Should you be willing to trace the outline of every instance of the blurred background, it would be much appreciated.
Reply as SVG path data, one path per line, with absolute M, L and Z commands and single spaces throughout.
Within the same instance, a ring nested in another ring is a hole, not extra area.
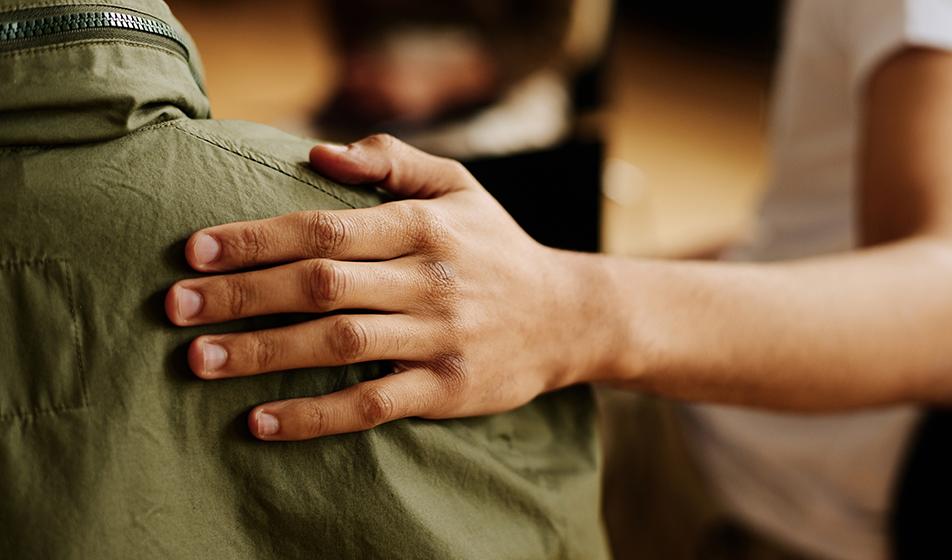
M 323 0 L 245 1 L 177 0 L 169 2 L 201 48 L 215 118 L 254 120 L 300 135 L 346 142 L 373 132 L 386 131 L 426 150 L 460 159 L 534 237 L 551 246 L 632 256 L 675 258 L 712 256 L 749 232 L 765 177 L 767 99 L 777 50 L 781 2 L 765 0 L 692 4 L 689 11 L 677 2 L 589 0 L 523 0 L 516 2 L 485 0 Z M 605 390 L 599 392 L 606 457 L 606 519 L 616 558 L 627 557 L 627 530 L 644 514 L 630 476 L 638 460 L 628 449 L 636 423 L 633 395 Z
M 702 4 L 686 10 L 678 3 L 650 1 L 560 0 L 414 2 L 397 0 L 286 0 L 279 2 L 220 0 L 175 0 L 168 3 L 197 40 L 203 59 L 215 118 L 253 120 L 300 135 L 346 141 L 377 131 L 388 131 L 428 150 L 462 159 L 534 236 L 551 245 L 628 255 L 676 257 L 708 255 L 747 232 L 765 174 L 766 104 L 776 49 L 781 2 L 765 0 Z

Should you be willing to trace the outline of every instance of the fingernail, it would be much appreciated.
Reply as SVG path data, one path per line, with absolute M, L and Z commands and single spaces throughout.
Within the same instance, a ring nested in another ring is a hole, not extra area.
M 225 364 L 228 356 L 226 350 L 220 345 L 209 343 L 205 343 L 202 348 L 203 352 L 203 367 L 205 372 L 212 372 L 218 369 Z
M 205 234 L 200 234 L 195 238 L 194 248 L 194 252 L 197 264 L 210 264 L 216 260 L 219 256 L 221 251 L 221 247 L 218 241 L 209 235 Z
M 257 415 L 257 434 L 260 436 L 270 436 L 275 434 L 279 431 L 280 425 L 278 420 L 275 416 L 260 410 Z
M 204 302 L 201 294 L 193 290 L 186 288 L 178 288 L 176 295 L 176 309 L 181 319 L 191 319 L 200 313 L 203 307 Z

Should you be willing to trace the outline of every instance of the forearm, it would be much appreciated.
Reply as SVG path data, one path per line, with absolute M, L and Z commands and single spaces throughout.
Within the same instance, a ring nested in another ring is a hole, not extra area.
M 589 377 L 674 397 L 797 410 L 830 410 L 907 401 L 950 400 L 952 393 L 952 245 L 948 240 L 921 238 L 838 256 L 775 264 L 688 263 L 606 259 L 599 268 L 606 287 L 593 297 L 601 300 L 598 316 L 616 333 L 599 370 Z

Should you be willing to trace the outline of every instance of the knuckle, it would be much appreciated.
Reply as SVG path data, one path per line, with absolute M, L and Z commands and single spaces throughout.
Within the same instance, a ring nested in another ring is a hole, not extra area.
M 392 135 L 384 133 L 378 133 L 367 137 L 363 142 L 364 143 L 374 149 L 382 151 L 388 151 L 394 147 L 397 141 Z
M 446 354 L 441 356 L 435 361 L 434 370 L 447 393 L 452 396 L 456 396 L 464 392 L 470 382 L 470 377 L 465 359 L 460 354 Z
M 409 220 L 412 225 L 413 245 L 419 248 L 438 248 L 444 245 L 449 232 L 446 222 L 437 212 L 422 204 L 417 204 L 409 207 Z
M 422 294 L 429 303 L 443 303 L 452 304 L 453 298 L 459 291 L 458 280 L 455 269 L 449 262 L 442 260 L 427 260 L 420 265 L 420 273 L 423 279 L 424 290 Z M 447 308 L 443 311 L 450 313 L 451 309 Z
M 316 256 L 332 256 L 338 254 L 345 242 L 347 233 L 345 225 L 342 219 L 332 212 L 317 211 L 304 214 L 304 227 L 305 243 Z
M 249 343 L 250 349 L 251 363 L 255 364 L 259 371 L 265 371 L 274 369 L 277 365 L 278 347 L 276 342 L 273 338 L 262 333 L 257 333 L 251 336 Z
M 316 310 L 322 312 L 333 310 L 342 301 L 345 289 L 346 281 L 344 273 L 337 267 L 325 260 L 316 259 L 310 262 L 305 268 L 304 274 L 305 292 Z
M 350 363 L 365 357 L 370 347 L 370 341 L 367 331 L 361 323 L 349 317 L 337 317 L 334 322 L 331 332 L 330 346 L 338 359 L 343 362 Z
M 460 180 L 468 180 L 471 176 L 471 174 L 464 164 L 457 160 L 451 159 L 444 159 L 447 167 L 448 173 Z
M 452 288 L 456 285 L 457 278 L 455 270 L 449 262 L 442 260 L 427 260 L 421 266 L 421 272 L 429 284 L 433 287 L 441 291 Z
M 311 401 L 306 401 L 301 408 L 301 414 L 304 426 L 309 435 L 314 436 L 320 435 L 327 432 L 329 425 L 328 415 L 326 409 L 317 402 Z
M 224 282 L 225 294 L 228 308 L 232 317 L 241 317 L 245 315 L 249 304 L 249 299 L 248 286 L 241 276 L 232 276 Z
M 241 229 L 236 238 L 235 243 L 237 251 L 242 257 L 241 260 L 248 262 L 256 262 L 264 253 L 266 249 L 265 235 L 263 230 L 258 224 L 249 224 Z
M 363 426 L 368 427 L 373 427 L 389 421 L 393 418 L 395 407 L 392 397 L 388 392 L 381 388 L 373 387 L 364 390 L 359 393 L 358 401 L 360 420 Z

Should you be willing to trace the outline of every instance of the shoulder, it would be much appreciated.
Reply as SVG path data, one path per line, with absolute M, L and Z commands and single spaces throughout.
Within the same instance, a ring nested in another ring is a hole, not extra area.
M 850 65 L 850 76 L 854 91 L 860 91 L 875 71 L 888 59 L 906 48 L 923 48 L 939 50 L 952 50 L 952 0 L 839 0 L 840 8 L 838 32 L 843 49 L 848 57 Z
M 79 257 L 90 265 L 109 261 L 109 254 L 145 256 L 147 247 L 170 246 L 202 227 L 229 222 L 264 218 L 302 210 L 355 208 L 380 204 L 380 197 L 373 188 L 340 186 L 309 170 L 307 158 L 311 142 L 254 124 L 180 120 L 154 125 L 112 141 L 90 144 L 39 147 L 0 151 L 0 176 L 4 176 L 4 198 L 0 203 L 0 254 L 53 254 Z
M 315 141 L 294 136 L 264 125 L 244 121 L 184 120 L 174 122 L 175 129 L 213 147 L 265 167 L 313 187 L 342 202 L 345 206 L 357 208 L 371 206 L 380 202 L 379 194 L 372 189 L 364 187 L 346 187 L 328 180 L 309 169 L 307 161 L 308 153 Z

